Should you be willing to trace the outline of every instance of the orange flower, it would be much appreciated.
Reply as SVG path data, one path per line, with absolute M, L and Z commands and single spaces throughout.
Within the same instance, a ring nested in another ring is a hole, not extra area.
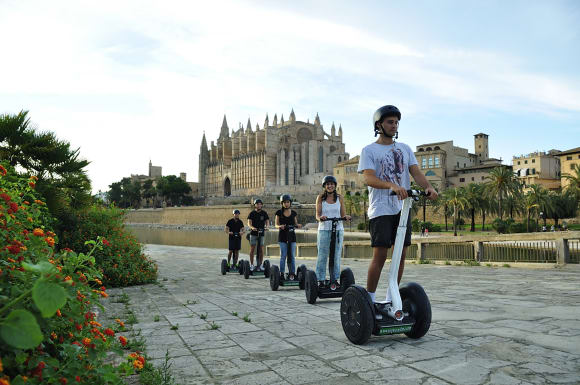
M 107 298 L 108 296 L 108 295 L 105 291 L 101 291 L 100 294 L 103 298 Z
M 55 242 L 54 238 L 50 237 L 46 237 L 45 240 L 47 244 L 51 247 L 53 247 L 55 243 Z
M 57 338 L 57 336 L 55 332 L 52 332 L 51 334 L 51 338 L 54 340 L 58 339 Z
M 128 357 L 132 359 L 136 359 L 140 356 L 136 353 L 131 353 Z
M 56 314 L 58 317 L 62 317 L 62 313 L 61 313 L 60 309 L 57 309 Z
M 91 339 L 86 337 L 82 340 L 83 345 L 88 346 L 91 344 Z
M 114 336 L 115 334 L 115 333 L 111 328 L 107 328 L 106 330 L 105 328 L 105 334 L 109 336 Z
M 44 232 L 43 230 L 39 228 L 35 228 L 33 231 L 33 235 L 37 236 L 41 237 L 39 236 L 44 236 Z
M 120 342 L 122 346 L 126 346 L 127 344 L 127 340 L 124 336 L 120 336 L 119 339 Z
M 0 166 L 0 174 L 3 176 L 7 175 L 7 171 L 1 164 Z
M 138 360 L 134 360 L 136 361 L 133 361 L 133 367 L 138 370 L 144 369 L 143 368 L 143 363 Z
M 4 377 L 0 379 L 0 385 L 10 385 L 10 382 L 8 377 Z
M 36 184 L 33 182 L 29 182 L 28 185 L 33 189 L 35 188 Z
M 38 179 L 39 178 L 33 175 L 29 178 L 32 180 L 37 181 Z
M 3 370 L 3 366 L 1 358 L 0 359 L 0 372 L 4 371 Z

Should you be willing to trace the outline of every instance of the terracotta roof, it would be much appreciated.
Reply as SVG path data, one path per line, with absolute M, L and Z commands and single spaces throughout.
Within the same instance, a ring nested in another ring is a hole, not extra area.
M 580 153 L 580 147 L 576 147 L 578 148 L 575 148 L 561 152 L 556 155 L 560 156 L 570 154 Z

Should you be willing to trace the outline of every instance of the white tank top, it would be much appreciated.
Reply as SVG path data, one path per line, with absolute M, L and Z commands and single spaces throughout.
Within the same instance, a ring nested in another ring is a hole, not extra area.
M 338 200 L 333 204 L 326 203 L 326 200 L 322 201 L 322 209 L 321 216 L 325 216 L 328 218 L 337 218 L 341 217 L 341 208 L 340 199 L 336 199 Z M 318 230 L 332 230 L 332 221 L 321 221 L 318 226 Z M 336 229 L 339 230 L 344 230 L 342 221 L 338 221 Z

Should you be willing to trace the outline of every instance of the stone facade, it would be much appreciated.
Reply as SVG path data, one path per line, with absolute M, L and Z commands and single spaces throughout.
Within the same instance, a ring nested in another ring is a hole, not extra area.
M 475 154 L 469 153 L 468 149 L 454 146 L 453 140 L 426 144 L 423 144 L 416 147 L 415 155 L 419 164 L 418 165 L 426 177 L 429 182 L 441 191 L 450 188 L 464 186 L 470 183 L 480 183 L 485 181 L 485 176 L 495 167 L 502 166 L 501 159 L 489 158 L 488 135 L 483 133 L 474 134 L 474 142 Z
M 325 132 L 317 114 L 313 123 L 296 120 L 293 109 L 287 122 L 282 116 L 279 122 L 276 114 L 271 124 L 267 115 L 262 130 L 257 124 L 254 131 L 249 118 L 245 130 L 242 125 L 237 131 L 230 131 L 225 115 L 217 142 L 212 141 L 208 148 L 205 132 L 200 146 L 199 169 L 200 195 L 205 197 L 278 195 L 282 193 L 299 194 L 320 192 L 320 182 L 324 175 L 331 174 L 336 164 L 349 159 L 349 154 L 345 152 L 345 146 L 342 140 L 342 126 L 338 127 L 338 134 L 333 122 L 330 133 Z
M 518 156 L 514 156 L 512 162 L 514 172 L 523 184 L 524 190 L 528 189 L 530 185 L 535 184 L 541 185 L 546 188 L 552 190 L 557 190 L 561 187 L 560 180 L 560 156 L 561 151 L 557 150 L 551 150 L 547 152 L 536 152 L 525 155 Z
M 558 154 L 560 159 L 561 171 L 561 175 L 575 175 L 573 167 L 580 167 L 580 146 L 572 149 L 562 152 Z M 570 182 L 567 178 L 561 178 L 561 185 L 564 190 L 569 186 Z
M 361 173 L 357 173 L 360 156 L 357 155 L 351 159 L 337 164 L 333 169 L 333 173 L 338 183 L 337 192 L 344 195 L 347 191 L 356 192 L 363 192 L 366 188 L 364 177 Z

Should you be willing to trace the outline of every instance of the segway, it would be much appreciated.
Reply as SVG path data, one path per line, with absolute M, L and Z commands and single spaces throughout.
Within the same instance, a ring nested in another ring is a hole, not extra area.
M 335 281 L 327 280 L 321 281 L 319 286 L 315 271 L 311 270 L 306 270 L 305 283 L 305 291 L 306 299 L 309 304 L 314 304 L 318 298 L 337 298 L 342 297 L 346 290 L 351 286 L 355 284 L 354 276 L 350 268 L 344 268 L 340 274 L 340 285 Z M 333 271 L 335 262 L 336 228 L 339 221 L 345 220 L 345 218 L 327 218 L 326 221 L 332 221 L 332 225 L 330 247 L 328 261 L 329 274 Z
M 226 273 L 236 273 L 243 274 L 243 261 L 242 259 L 238 259 L 238 263 L 233 265 L 229 265 L 227 261 L 227 259 L 222 259 L 221 264 L 221 273 L 222 275 L 226 275 Z M 234 232 L 233 235 L 234 238 L 240 238 L 240 234 L 238 232 Z
M 242 264 L 244 278 L 247 279 L 251 276 L 263 276 L 268 279 L 270 275 L 270 264 L 269 260 L 264 260 L 260 270 L 256 269 L 251 271 L 250 261 L 246 260 Z M 258 241 L 256 246 L 257 248 L 256 257 L 256 261 L 259 261 L 259 256 L 261 256 L 261 240 L 264 234 L 264 229 L 258 229 Z
M 412 339 L 419 339 L 429 331 L 432 316 L 430 302 L 423 288 L 418 283 L 406 283 L 399 288 L 397 282 L 399 268 L 407 227 L 409 213 L 413 200 L 418 200 L 419 195 L 426 196 L 425 192 L 412 190 L 407 190 L 408 197 L 404 200 L 399 222 L 389 273 L 388 289 L 392 298 L 392 302 L 373 303 L 367 291 L 360 286 L 352 286 L 346 290 L 341 303 L 341 321 L 344 332 L 348 339 L 355 344 L 364 344 L 372 335 L 387 335 L 403 333 Z
M 307 269 L 303 263 L 297 270 L 295 275 L 294 275 L 293 279 L 290 279 L 290 273 L 286 273 L 284 277 L 281 276 L 279 267 L 276 265 L 272 265 L 270 269 L 270 286 L 272 291 L 278 290 L 279 286 L 298 286 L 300 290 L 304 289 L 305 274 Z M 287 241 L 287 257 L 286 257 L 288 268 L 289 272 L 291 268 L 292 253 L 291 242 Z M 287 230 L 289 233 L 294 231 L 295 227 L 292 225 L 288 225 Z

